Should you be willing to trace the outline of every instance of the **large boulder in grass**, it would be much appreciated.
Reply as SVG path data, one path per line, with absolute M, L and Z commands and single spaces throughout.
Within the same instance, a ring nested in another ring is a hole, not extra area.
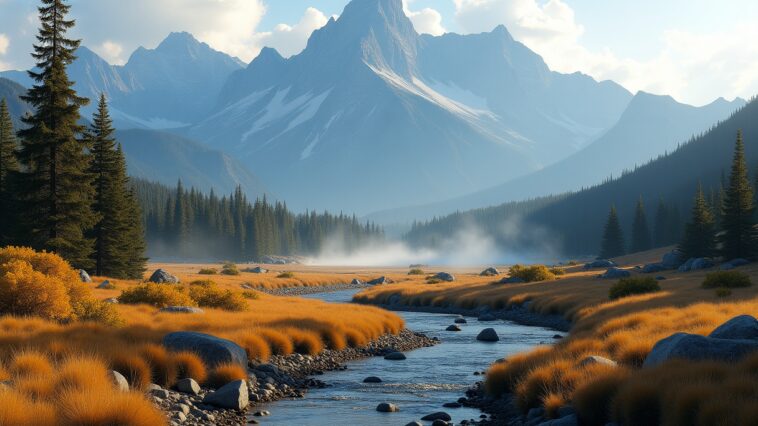
M 451 274 L 446 272 L 440 272 L 436 274 L 433 277 L 439 280 L 447 282 L 451 282 L 455 281 L 455 277 Z
M 738 258 L 732 260 L 728 262 L 722 263 L 719 268 L 721 270 L 729 270 L 742 266 L 746 265 L 750 263 L 748 260 L 742 258 Z
M 164 308 L 160 309 L 160 312 L 175 313 L 200 314 L 205 313 L 201 308 L 188 306 L 169 306 Z
M 368 282 L 367 284 L 372 285 L 378 285 L 389 284 L 393 281 L 383 276 L 369 281 Z
M 678 268 L 678 272 L 685 272 L 701 270 L 711 268 L 715 265 L 712 260 L 707 258 L 690 258 L 683 264 Z
M 599 278 L 604 279 L 617 279 L 629 277 L 631 274 L 629 271 L 621 269 L 615 267 L 611 267 L 606 272 L 599 276 Z
M 244 410 L 249 404 L 247 383 L 243 380 L 237 380 L 223 386 L 214 392 L 208 393 L 203 399 L 203 403 L 222 408 L 238 410 Z
M 708 337 L 722 339 L 747 340 L 754 340 L 758 341 L 758 321 L 755 317 L 748 315 L 741 315 L 731 319 L 714 330 Z
M 525 280 L 519 277 L 506 277 L 497 282 L 500 284 L 518 284 L 525 283 Z
M 179 279 L 175 276 L 162 269 L 157 269 L 151 276 L 149 279 L 150 282 L 162 284 L 164 283 L 173 284 L 179 283 Z
M 497 269 L 493 267 L 489 267 L 481 272 L 479 276 L 488 276 L 486 277 L 500 275 L 500 271 Z
M 642 267 L 642 272 L 647 274 L 651 273 L 655 273 L 664 271 L 668 269 L 661 263 L 654 263 L 650 264 L 647 264 Z
M 212 368 L 220 364 L 229 363 L 236 363 L 246 368 L 248 364 L 248 358 L 245 350 L 234 342 L 203 333 L 182 331 L 170 333 L 163 337 L 163 346 L 170 350 L 175 352 L 188 351 L 196 353 L 204 362 L 208 367 Z
M 750 353 L 758 352 L 758 340 L 732 339 L 722 339 L 684 333 L 678 333 L 658 341 L 645 360 L 643 367 L 654 367 L 673 359 L 682 359 L 695 361 L 708 360 L 728 362 L 737 362 Z
M 667 269 L 677 269 L 683 264 L 684 260 L 682 257 L 682 253 L 678 250 L 673 250 L 663 255 L 662 259 L 660 264 Z
M 584 269 L 609 268 L 617 266 L 616 265 L 613 261 L 604 259 L 597 259 L 597 260 L 587 263 L 584 265 Z
M 81 269 L 78 272 L 80 279 L 83 283 L 92 283 L 92 280 L 88 273 L 85 270 Z

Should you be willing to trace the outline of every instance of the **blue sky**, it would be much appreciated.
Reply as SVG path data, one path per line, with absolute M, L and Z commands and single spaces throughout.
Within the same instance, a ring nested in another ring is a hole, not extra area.
M 758 3 L 754 0 L 635 0 L 405 0 L 406 11 L 419 32 L 438 34 L 445 32 L 471 33 L 491 30 L 496 24 L 505 24 L 516 38 L 543 56 L 552 69 L 562 72 L 581 71 L 600 80 L 613 79 L 633 91 L 643 90 L 659 94 L 670 94 L 681 101 L 701 105 L 719 97 L 750 97 L 758 93 L 758 25 Z M 155 47 L 170 31 L 186 30 L 215 48 L 249 61 L 265 46 L 274 46 L 286 56 L 300 52 L 312 30 L 324 24 L 330 16 L 339 15 L 348 0 L 70 0 L 77 21 L 76 36 L 111 63 L 122 64 L 137 46 Z M 0 0 L 0 70 L 25 68 L 31 65 L 29 53 L 36 27 L 33 0 Z

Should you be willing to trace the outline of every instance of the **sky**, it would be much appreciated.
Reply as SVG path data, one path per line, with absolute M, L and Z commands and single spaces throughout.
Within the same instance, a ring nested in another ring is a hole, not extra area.
M 541 55 L 552 69 L 561 72 L 582 72 L 600 80 L 614 80 L 633 92 L 641 90 L 657 94 L 668 94 L 680 101 L 701 106 L 718 98 L 753 97 L 758 92 L 758 3 L 754 0 L 448 0 L 403 0 L 406 12 L 419 32 L 439 35 L 446 32 L 471 33 L 489 31 L 503 23 L 514 37 Z M 171 31 L 188 31 L 211 46 L 248 62 L 265 46 L 275 47 L 287 57 L 303 50 L 311 31 L 324 25 L 331 16 L 337 17 L 349 0 L 69 0 L 77 25 L 73 34 L 112 64 L 123 64 L 138 46 L 153 48 Z M 0 0 L 0 70 L 29 68 L 33 63 L 29 54 L 37 26 L 34 0 Z

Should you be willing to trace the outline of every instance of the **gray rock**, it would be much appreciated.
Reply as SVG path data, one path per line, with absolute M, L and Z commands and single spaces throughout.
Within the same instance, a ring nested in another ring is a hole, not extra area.
M 459 326 L 455 325 L 451 325 L 446 328 L 446 331 L 450 331 L 457 332 L 461 331 L 461 329 Z
M 451 424 L 446 421 L 439 419 L 433 421 L 431 426 L 451 426 L 449 425 Z
M 170 350 L 175 352 L 188 351 L 198 354 L 203 360 L 206 365 L 211 368 L 224 363 L 233 362 L 247 368 L 248 360 L 245 350 L 235 343 L 229 340 L 219 338 L 211 335 L 195 332 L 174 332 L 168 334 L 163 337 L 163 346 Z
M 468 321 L 464 318 L 457 318 L 453 321 L 457 324 L 466 324 L 467 322 Z
M 383 276 L 369 281 L 368 282 L 369 285 L 378 285 L 389 284 L 393 281 Z
M 445 408 L 461 408 L 462 406 L 462 404 L 457 402 L 451 402 L 447 403 L 444 403 L 443 406 Z
M 539 426 L 579 426 L 578 416 L 575 414 L 571 414 L 557 419 L 551 420 L 546 422 L 540 423 Z
M 184 403 L 179 403 L 174 405 L 171 409 L 176 412 L 180 412 L 184 414 L 189 414 L 190 410 L 191 409 L 189 405 Z
M 391 403 L 381 403 L 376 407 L 376 411 L 381 412 L 387 413 L 398 412 L 400 408 L 396 405 Z
M 270 416 L 270 412 L 266 410 L 259 410 L 261 411 L 256 411 L 253 415 L 257 417 L 265 417 Z
M 356 278 L 351 281 L 351 285 L 364 285 L 364 283 L 360 280 Z
M 186 421 L 186 414 L 182 412 L 174 412 L 172 417 L 179 423 L 182 423 Z
M 484 313 L 480 315 L 479 315 L 477 319 L 478 321 L 485 322 L 496 321 L 497 319 L 495 316 L 489 313 Z
M 713 260 L 706 258 L 690 258 L 682 265 L 678 269 L 679 272 L 684 272 L 701 270 L 710 268 L 714 266 Z
M 745 259 L 739 258 L 732 260 L 728 262 L 722 263 L 719 268 L 721 270 L 729 270 L 742 266 L 749 264 L 750 262 Z
M 92 280 L 88 273 L 85 270 L 81 269 L 78 272 L 79 276 L 81 281 L 85 283 L 92 283 Z
M 676 269 L 680 267 L 684 261 L 681 252 L 677 250 L 673 250 L 663 255 L 660 264 L 669 269 Z
M 114 289 L 115 287 L 110 281 L 106 280 L 105 280 L 96 287 L 98 289 Z
M 127 379 L 120 373 L 114 370 L 109 370 L 108 375 L 111 380 L 118 390 L 125 392 L 128 392 L 130 388 Z
M 167 390 L 160 388 L 162 389 L 150 389 L 149 392 L 152 395 L 158 398 L 165 399 L 169 397 L 171 393 Z
M 747 340 L 758 340 L 758 320 L 752 316 L 748 315 L 741 315 L 731 319 L 715 329 L 708 337 L 720 339 Z
M 516 277 L 506 277 L 497 282 L 500 284 L 516 284 L 525 283 L 525 282 L 522 278 Z
M 414 421 L 406 424 L 405 426 L 423 426 L 422 422 Z
M 605 273 L 599 276 L 599 278 L 604 279 L 618 279 L 628 277 L 632 274 L 629 271 L 613 267 L 608 269 Z
M 104 302 L 110 304 L 117 304 L 119 303 L 118 298 L 107 298 L 109 299 L 105 299 Z
M 495 328 L 487 328 L 483 330 L 477 335 L 476 339 L 480 341 L 490 342 L 494 342 L 499 341 L 499 337 L 494 329 Z
M 248 272 L 258 274 L 264 274 L 268 272 L 268 270 L 263 268 L 259 266 L 246 270 L 246 272 Z
M 484 270 L 480 273 L 480 276 L 495 276 L 500 275 L 500 273 L 496 268 L 492 267 L 491 267 Z
M 175 386 L 177 390 L 183 393 L 194 395 L 198 395 L 201 389 L 198 383 L 194 379 L 190 378 L 185 378 L 178 381 Z
M 581 360 L 579 364 L 582 367 L 590 365 L 603 365 L 607 366 L 616 367 L 617 363 L 610 359 L 601 356 L 594 355 L 588 356 Z
M 151 383 L 147 386 L 146 391 L 147 393 L 151 392 L 155 390 L 160 390 L 164 389 L 160 386 L 154 383 Z
M 392 352 L 384 356 L 385 361 L 386 360 L 391 360 L 396 361 L 401 360 L 405 360 L 408 358 L 401 352 Z
M 643 266 L 641 271 L 644 273 L 655 273 L 665 271 L 667 268 L 663 264 L 659 263 L 654 263 L 650 264 L 647 264 Z
M 740 360 L 745 356 L 758 350 L 758 340 L 738 340 L 722 339 L 684 333 L 676 333 L 657 342 L 645 360 L 643 367 L 653 367 L 672 359 L 683 359 L 696 361 L 703 360 L 709 360 L 729 362 L 735 362 Z
M 370 377 L 366 377 L 363 381 L 363 383 L 382 383 L 382 379 L 378 377 L 374 376 L 368 376 Z
M 163 283 L 174 284 L 179 283 L 179 279 L 175 276 L 162 269 L 157 269 L 151 276 L 149 279 L 150 282 L 157 283 Z
M 264 363 L 256 366 L 254 370 L 262 372 L 269 374 L 275 375 L 279 375 L 280 374 L 280 370 L 279 369 L 276 365 L 268 363 Z
M 175 313 L 201 314 L 205 312 L 202 309 L 197 307 L 183 306 L 171 306 L 160 309 L 160 312 Z
M 609 260 L 601 259 L 599 259 L 594 261 L 587 263 L 584 265 L 584 269 L 588 269 L 605 268 L 615 267 L 616 265 L 613 261 Z
M 249 403 L 248 396 L 248 388 L 244 380 L 237 380 L 223 386 L 217 390 L 206 395 L 203 400 L 203 403 L 212 405 L 216 407 L 238 410 L 242 410 L 247 407 Z
M 451 274 L 446 272 L 440 272 L 436 274 L 433 277 L 439 280 L 447 282 L 451 282 L 455 281 L 455 277 Z
M 428 421 L 432 421 L 439 420 L 448 421 L 452 420 L 451 416 L 448 413 L 440 411 L 441 412 L 436 412 L 425 416 L 421 418 L 421 420 Z

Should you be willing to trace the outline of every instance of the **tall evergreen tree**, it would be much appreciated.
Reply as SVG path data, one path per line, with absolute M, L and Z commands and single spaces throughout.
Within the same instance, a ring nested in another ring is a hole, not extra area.
M 632 229 L 632 233 L 631 252 L 635 253 L 650 249 L 651 245 L 650 232 L 647 220 L 643 199 L 640 197 L 637 203 Z
M 11 204 L 13 202 L 12 191 L 10 185 L 10 181 L 12 174 L 18 172 L 18 164 L 16 158 L 17 143 L 15 137 L 13 126 L 5 98 L 0 101 L 0 246 L 8 245 L 11 241 L 12 227 L 15 221 L 12 214 L 14 210 Z
M 699 186 L 695 197 L 690 221 L 686 224 L 683 238 L 679 246 L 684 258 L 713 257 L 716 253 L 716 245 L 715 226 L 714 219 L 711 208 L 708 204 L 701 186 Z
M 615 206 L 612 206 L 606 223 L 604 229 L 601 246 L 600 258 L 607 259 L 620 256 L 625 254 L 625 246 L 622 228 L 621 228 L 617 213 Z
M 723 203 L 722 226 L 723 232 L 721 236 L 722 249 L 721 253 L 726 259 L 741 258 L 750 258 L 755 252 L 755 232 L 754 228 L 755 222 L 753 215 L 754 207 L 753 190 L 749 180 L 744 151 L 744 145 L 741 129 L 737 135 L 731 172 Z
M 74 25 L 74 21 L 65 19 L 71 7 L 62 0 L 42 0 L 42 6 L 38 8 L 41 24 L 32 56 L 37 60 L 36 69 L 28 73 L 36 83 L 23 98 L 33 107 L 34 113 L 22 119 L 28 127 L 20 131 L 21 147 L 18 157 L 23 169 L 18 193 L 22 194 L 25 244 L 40 249 L 46 249 L 58 253 L 77 267 L 85 268 L 90 266 L 93 241 L 85 236 L 85 232 L 93 227 L 96 218 L 91 208 L 93 194 L 92 179 L 88 172 L 90 158 L 80 137 L 84 129 L 78 123 L 80 119 L 79 108 L 87 103 L 87 99 L 79 97 L 73 89 L 73 82 L 69 80 L 66 69 L 75 59 L 74 53 L 79 46 L 79 41 L 66 38 L 66 34 Z
M 667 240 L 668 232 L 667 228 L 669 223 L 669 211 L 662 198 L 659 200 L 656 212 L 654 227 L 654 235 L 653 242 L 655 247 L 661 247 L 665 246 L 669 243 Z

